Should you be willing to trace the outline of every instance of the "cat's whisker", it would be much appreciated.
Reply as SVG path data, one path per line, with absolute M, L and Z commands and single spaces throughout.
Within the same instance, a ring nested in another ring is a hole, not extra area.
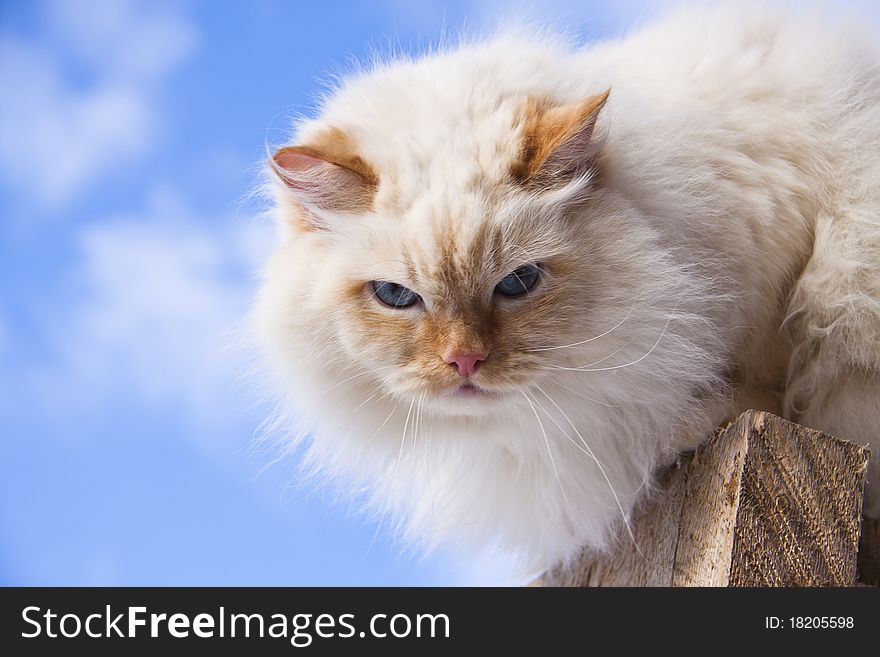
M 413 448 L 418 449 L 421 430 L 423 402 L 427 393 L 425 390 L 420 395 L 417 402 L 415 418 L 413 428 Z
M 629 340 L 619 347 L 605 356 L 585 365 L 579 366 L 577 368 L 588 368 L 599 364 L 608 360 L 620 352 L 627 347 L 632 344 L 632 340 Z
M 531 409 L 537 421 L 546 446 L 550 463 L 564 500 L 568 503 L 564 486 L 558 471 L 550 444 L 549 438 L 544 425 L 534 405 L 525 391 L 521 390 L 521 394 Z
M 369 375 L 380 371 L 394 368 L 396 365 L 391 365 L 387 366 L 384 366 L 362 372 L 341 380 L 335 383 L 322 391 L 321 392 L 322 395 L 343 384 L 361 377 Z
M 412 417 L 412 423 L 409 430 L 411 437 L 411 448 L 416 449 L 418 445 L 418 441 L 419 425 L 421 421 L 421 417 L 422 403 L 427 392 L 423 391 L 418 397 L 413 397 L 405 423 L 399 451 L 393 477 L 396 478 L 405 448 L 407 432 L 407 425 L 409 424 L 410 414 L 413 410 L 413 404 L 415 404 L 415 411 Z
M 365 443 L 366 444 L 370 443 L 381 431 L 387 424 L 390 420 L 392 416 L 400 406 L 402 402 L 398 402 L 390 412 L 382 423 L 377 429 L 370 437 Z
M 619 365 L 597 368 L 592 368 L 590 365 L 578 367 L 550 366 L 546 366 L 542 369 L 564 370 L 566 371 L 589 372 L 596 372 L 609 371 L 621 369 L 635 365 L 642 361 L 653 353 L 659 345 L 666 334 L 670 324 L 675 317 L 676 307 L 667 319 L 662 331 L 656 341 L 648 351 L 640 357 L 630 362 Z
M 425 443 L 425 452 L 428 456 L 425 460 L 428 473 L 427 482 L 427 487 L 428 497 L 430 505 L 432 517 L 436 523 L 436 515 L 435 496 L 433 486 L 433 473 L 431 453 L 431 449 L 433 442 L 433 422 L 430 422 L 428 434 Z
M 569 348 L 578 346 L 592 342 L 610 334 L 623 325 L 630 317 L 635 307 L 635 304 L 633 304 L 622 320 L 614 326 L 606 331 L 600 334 L 585 340 L 568 344 L 529 349 L 523 350 L 527 352 L 541 352 Z
M 600 400 L 595 399 L 559 382 L 555 380 L 554 385 L 555 385 L 564 389 L 578 396 L 587 400 L 606 407 L 611 408 L 619 408 L 618 406 L 604 402 Z
M 353 409 L 352 413 L 354 413 L 358 411 L 359 410 L 370 401 L 374 399 L 376 396 L 380 394 L 381 393 L 374 393 L 361 402 L 358 406 Z
M 363 370 L 361 365 L 342 355 L 339 359 L 334 360 L 334 356 L 339 354 L 331 352 L 331 348 L 327 347 L 320 352 L 313 360 L 319 361 L 339 368 L 341 375 L 354 370 Z
M 415 395 L 411 401 L 404 424 L 398 455 L 393 476 L 395 478 L 400 465 L 405 444 L 407 432 L 409 427 L 409 423 L 416 400 Z
M 595 463 L 609 487 L 631 540 L 639 553 L 644 556 L 636 541 L 630 522 L 617 493 L 604 467 L 582 435 L 568 415 L 551 396 L 546 393 L 538 384 L 533 384 L 553 405 L 563 416 L 577 436 L 585 448 L 586 452 Z M 567 433 L 563 431 L 567 437 Z

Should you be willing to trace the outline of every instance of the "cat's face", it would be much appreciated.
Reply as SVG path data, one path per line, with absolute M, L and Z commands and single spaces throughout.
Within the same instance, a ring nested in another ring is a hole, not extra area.
M 597 152 L 592 135 L 595 120 L 607 97 L 606 93 L 572 106 L 546 107 L 529 100 L 511 114 L 512 127 L 497 137 L 497 159 L 488 167 L 473 166 L 469 172 L 431 170 L 415 186 L 407 176 L 396 176 L 393 163 L 369 157 L 346 131 L 322 126 L 308 145 L 282 149 L 274 158 L 279 208 L 288 228 L 285 243 L 270 269 L 266 293 L 287 309 L 277 316 L 276 339 L 298 344 L 296 358 L 333 373 L 339 385 L 352 384 L 404 402 L 419 401 L 419 408 L 458 416 L 502 412 L 508 402 L 522 403 L 524 391 L 569 361 L 555 348 L 601 330 L 604 320 L 597 314 L 613 263 L 601 247 L 607 237 L 567 211 L 573 203 L 583 203 Z
M 406 219 L 375 219 L 367 240 L 354 247 L 363 254 L 349 267 L 343 267 L 335 282 L 339 315 L 336 330 L 349 358 L 365 369 L 372 369 L 386 391 L 401 399 L 421 398 L 422 406 L 456 414 L 490 412 L 544 372 L 544 352 L 534 351 L 553 341 L 560 323 L 570 322 L 573 297 L 583 291 L 571 282 L 587 275 L 566 252 L 564 236 L 568 232 L 563 225 L 550 228 L 536 217 L 518 221 L 499 210 L 494 217 L 477 202 L 469 217 L 439 221 L 430 208 L 415 209 Z M 548 240 L 548 229 L 558 236 Z M 436 217 L 429 222 L 427 212 Z

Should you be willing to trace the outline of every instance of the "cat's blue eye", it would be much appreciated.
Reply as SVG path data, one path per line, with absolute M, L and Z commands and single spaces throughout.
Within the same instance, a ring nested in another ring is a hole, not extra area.
M 408 288 L 395 283 L 384 281 L 372 281 L 370 285 L 374 294 L 381 302 L 390 307 L 395 308 L 404 308 L 412 306 L 420 301 L 420 296 Z
M 534 287 L 539 279 L 541 270 L 536 264 L 528 264 L 518 268 L 501 280 L 495 287 L 495 292 L 507 297 L 516 297 L 524 295 Z

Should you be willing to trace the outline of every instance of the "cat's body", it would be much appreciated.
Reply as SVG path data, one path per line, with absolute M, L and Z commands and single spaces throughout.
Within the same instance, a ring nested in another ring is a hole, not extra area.
M 284 241 L 270 263 L 256 317 L 293 392 L 301 434 L 312 433 L 309 452 L 316 464 L 366 487 L 375 506 L 399 520 L 404 533 L 430 544 L 450 536 L 483 545 L 500 541 L 533 571 L 574 555 L 582 545 L 600 548 L 615 536 L 635 504 L 650 491 L 654 469 L 707 438 L 714 427 L 746 408 L 762 408 L 880 450 L 880 51 L 871 35 L 773 11 L 729 9 L 676 15 L 624 39 L 573 51 L 549 42 L 506 37 L 408 62 L 394 62 L 345 83 L 327 102 L 319 119 L 301 124 L 295 148 L 281 149 L 274 159 L 276 200 Z M 496 285 L 537 262 L 538 280 L 523 296 L 505 296 Z M 419 295 L 411 305 L 383 306 L 371 281 L 395 283 Z M 880 468 L 871 465 L 866 513 L 880 514 Z

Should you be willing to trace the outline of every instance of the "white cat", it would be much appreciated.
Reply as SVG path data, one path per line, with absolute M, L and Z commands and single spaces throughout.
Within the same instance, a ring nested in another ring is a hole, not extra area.
M 402 533 L 431 547 L 448 538 L 479 546 L 501 543 L 531 573 L 574 556 L 582 545 L 601 549 L 617 536 L 636 503 L 651 492 L 654 470 L 707 438 L 713 428 L 747 408 L 763 409 L 880 449 L 880 34 L 817 17 L 764 8 L 728 8 L 680 12 L 623 39 L 572 50 L 558 40 L 507 35 L 410 60 L 393 60 L 347 80 L 325 101 L 318 118 L 300 123 L 294 143 L 274 154 L 271 183 L 282 241 L 268 266 L 256 313 L 261 334 L 292 393 L 299 430 L 313 463 L 368 493 L 376 509 L 399 520 Z M 866 513 L 880 514 L 880 469 L 875 458 L 870 468 Z

